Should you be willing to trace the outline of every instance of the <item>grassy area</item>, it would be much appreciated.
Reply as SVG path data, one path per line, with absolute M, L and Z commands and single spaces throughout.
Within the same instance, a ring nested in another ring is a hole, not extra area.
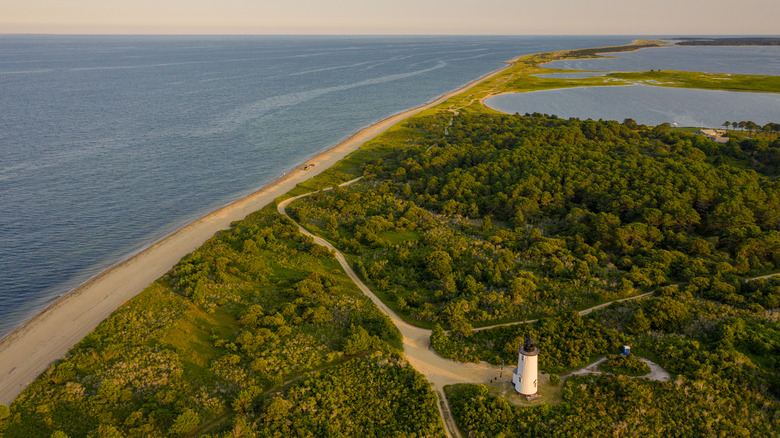
M 489 389 L 489 393 L 493 395 L 502 397 L 508 401 L 513 405 L 521 407 L 529 407 L 543 405 L 558 405 L 562 400 L 562 390 L 563 382 L 552 383 L 550 379 L 550 374 L 542 372 L 538 373 L 538 388 L 537 397 L 529 399 L 528 397 L 517 393 L 511 380 L 512 376 L 512 364 L 504 370 L 504 378 L 499 381 L 491 382 L 485 385 Z
M 458 95 L 452 97 L 434 108 L 456 111 L 495 112 L 480 104 L 484 99 L 490 96 L 507 92 L 520 92 L 590 85 L 605 84 L 604 78 L 564 79 L 535 77 L 539 74 L 570 72 L 572 71 L 540 67 L 540 65 L 556 60 L 590 58 L 595 57 L 597 53 L 623 52 L 637 50 L 641 48 L 661 46 L 661 42 L 642 40 L 629 45 L 565 51 L 550 52 L 523 56 L 513 61 L 513 65 L 495 76 Z
M 177 321 L 175 325 L 167 332 L 162 341 L 168 343 L 178 351 L 182 360 L 196 366 L 207 368 L 213 358 L 220 356 L 220 350 L 214 346 L 211 336 L 215 335 L 225 339 L 238 329 L 238 325 L 234 317 L 221 308 L 210 314 L 200 308 L 192 306 L 186 311 L 184 317 Z
M 410 379 L 422 379 L 397 358 L 402 345 L 400 333 L 343 272 L 335 259 L 299 235 L 293 225 L 268 206 L 213 237 L 191 255 L 183 259 L 174 269 L 114 313 L 46 373 L 30 385 L 11 407 L 13 416 L 8 422 L 0 421 L 0 436 L 49 436 L 57 429 L 71 436 L 105 435 L 107 429 L 121 431 L 122 436 L 164 436 L 166 431 L 180 436 L 185 424 L 227 432 L 233 422 L 255 422 L 267 394 L 286 388 L 291 380 L 348 364 L 349 360 L 373 352 L 369 363 L 380 371 L 391 355 L 394 369 L 403 376 L 396 390 L 404 391 Z M 433 397 L 426 385 L 414 384 L 421 389 L 411 397 Z M 421 417 L 421 428 L 436 424 L 438 415 Z M 364 412 L 350 412 L 348 421 L 363 422 Z M 301 382 L 292 387 L 305 387 L 309 383 Z
M 494 77 L 458 95 L 452 97 L 435 108 L 439 110 L 460 111 L 487 113 L 496 112 L 481 104 L 487 97 L 508 92 L 526 92 L 560 88 L 591 86 L 610 86 L 640 84 L 671 87 L 776 93 L 780 92 L 780 76 L 702 73 L 698 72 L 659 71 L 611 73 L 601 76 L 574 79 L 537 77 L 537 75 L 555 73 L 573 73 L 578 71 L 544 68 L 539 65 L 554 61 L 570 59 L 593 58 L 599 54 L 631 51 L 643 48 L 661 46 L 660 42 L 643 40 L 631 45 L 534 54 L 521 57 L 515 60 L 512 66 Z
M 680 71 L 650 71 L 648 72 L 633 72 L 611 73 L 599 79 L 606 81 L 610 79 L 618 79 L 630 82 L 659 86 L 685 88 L 711 89 L 719 90 L 780 93 L 780 76 L 731 74 L 722 74 Z
M 365 162 L 373 162 L 389 155 L 394 151 L 408 146 L 408 142 L 413 141 L 414 137 L 406 125 L 406 121 L 402 121 L 390 128 L 381 135 L 367 142 L 357 150 L 342 159 L 326 170 L 310 179 L 299 184 L 292 190 L 276 199 L 277 203 L 284 199 L 335 186 L 363 175 L 365 171 L 364 166 Z
M 392 244 L 397 244 L 410 241 L 416 241 L 420 239 L 422 235 L 418 232 L 412 231 L 399 232 L 395 231 L 385 231 L 379 234 L 380 237 L 385 240 Z

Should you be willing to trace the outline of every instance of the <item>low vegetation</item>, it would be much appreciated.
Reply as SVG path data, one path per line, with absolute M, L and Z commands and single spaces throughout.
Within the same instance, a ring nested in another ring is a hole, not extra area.
M 780 38 L 772 37 L 731 37 L 705 38 L 687 37 L 689 38 L 678 38 L 679 41 L 675 44 L 682 45 L 699 45 L 722 46 L 742 46 L 746 45 L 755 46 L 769 46 L 780 45 Z
M 435 396 L 425 381 L 398 353 L 401 343 L 400 333 L 351 282 L 328 252 L 297 232 L 297 227 L 268 207 L 218 234 L 180 262 L 172 271 L 110 317 L 20 395 L 5 419 L 0 418 L 0 430 L 6 437 L 93 436 L 97 437 L 191 435 L 218 437 L 229 436 L 384 436 L 389 430 L 398 435 L 443 436 Z
M 780 93 L 780 76 L 710 73 L 675 71 L 651 71 L 649 72 L 628 72 L 607 74 L 603 78 L 621 79 L 633 83 L 645 83 L 659 86 L 685 88 L 710 89 L 732 91 L 743 91 Z
M 598 365 L 598 369 L 602 371 L 618 375 L 637 376 L 642 376 L 647 375 L 650 371 L 650 367 L 644 362 L 632 354 L 628 355 L 609 355 L 606 361 L 603 362 Z
M 460 385 L 445 388 L 454 415 L 465 437 L 602 437 L 625 436 L 700 436 L 725 435 L 749 437 L 754 436 L 777 436 L 776 423 L 776 400 L 742 394 L 732 385 L 680 377 L 670 383 L 602 374 L 569 377 L 564 384 L 562 402 L 554 406 L 522 407 L 512 405 L 506 399 L 493 395 L 483 385 Z

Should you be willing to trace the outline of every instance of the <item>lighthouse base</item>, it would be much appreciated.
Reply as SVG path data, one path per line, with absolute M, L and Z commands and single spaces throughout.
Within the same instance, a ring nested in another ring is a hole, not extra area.
M 529 400 L 537 397 L 536 392 L 528 393 L 523 393 L 522 382 L 522 376 L 518 368 L 514 368 L 512 375 L 512 382 L 517 393 L 526 396 Z
M 512 375 L 512 382 L 516 392 L 527 397 L 530 401 L 533 398 L 537 397 L 537 385 L 535 380 L 532 385 L 529 385 L 527 381 L 525 385 L 523 385 L 523 377 L 519 368 L 514 368 Z M 526 379 L 530 378 L 526 375 Z

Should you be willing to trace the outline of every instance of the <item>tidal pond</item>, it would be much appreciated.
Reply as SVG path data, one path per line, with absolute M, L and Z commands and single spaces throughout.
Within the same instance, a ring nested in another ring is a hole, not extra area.
M 780 122 L 780 94 L 736 92 L 637 85 L 566 88 L 523 93 L 510 93 L 491 97 L 484 102 L 488 107 L 510 114 L 540 113 L 553 114 L 563 118 L 600 119 L 622 121 L 627 118 L 632 118 L 641 124 L 656 125 L 668 122 L 680 126 L 709 127 L 721 127 L 724 121 L 752 121 L 761 125 L 772 122 Z

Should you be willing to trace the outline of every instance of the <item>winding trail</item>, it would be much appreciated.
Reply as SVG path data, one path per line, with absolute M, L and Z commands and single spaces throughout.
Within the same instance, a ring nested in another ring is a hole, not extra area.
M 651 371 L 647 374 L 642 376 L 627 376 L 631 378 L 645 378 L 662 382 L 670 381 L 670 374 L 659 365 L 645 358 L 637 358 L 648 365 Z M 598 369 L 598 365 L 607 360 L 607 357 L 604 357 L 582 368 L 566 374 L 561 375 L 562 378 L 574 375 L 599 374 L 603 374 L 604 372 Z
M 486 364 L 465 364 L 446 359 L 438 355 L 430 349 L 430 330 L 413 326 L 403 320 L 371 291 L 360 279 L 353 270 L 342 253 L 326 240 L 309 232 L 294 220 L 301 233 L 313 238 L 314 242 L 334 251 L 337 259 L 349 277 L 358 287 L 362 292 L 374 302 L 380 310 L 390 317 L 395 326 L 400 330 L 403 336 L 404 352 L 405 357 L 413 367 L 424 375 L 428 381 L 432 383 L 439 398 L 439 410 L 449 437 L 462 437 L 454 422 L 450 408 L 443 390 L 444 386 L 459 383 L 470 383 L 481 384 L 499 376 L 501 368 Z M 277 207 L 280 214 L 289 217 L 286 212 L 286 207 L 290 202 L 317 192 L 313 192 L 287 199 L 279 203 Z M 360 178 L 341 184 L 341 186 L 348 185 L 360 179 Z
M 369 297 L 382 312 L 389 316 L 394 324 L 403 333 L 404 355 L 411 365 L 425 376 L 433 385 L 439 399 L 439 411 L 449 436 L 454 437 L 462 437 L 454 422 L 446 397 L 443 391 L 445 385 L 464 382 L 473 383 L 483 383 L 496 375 L 497 371 L 493 367 L 481 365 L 466 365 L 443 358 L 437 355 L 429 349 L 430 330 L 419 328 L 411 325 L 402 320 L 397 314 L 388 307 L 363 283 L 352 269 L 343 254 L 326 240 L 307 231 L 301 225 L 294 221 L 302 234 L 313 237 L 314 242 L 334 251 L 337 259 L 349 277 L 365 295 Z M 277 209 L 281 215 L 289 217 L 286 212 L 286 206 L 293 201 L 316 192 L 312 192 L 284 200 L 278 204 Z M 356 182 L 360 178 L 341 184 L 343 186 Z
M 503 375 L 500 367 L 491 365 L 484 362 L 477 364 L 465 364 L 441 357 L 430 348 L 431 330 L 417 327 L 406 322 L 371 291 L 355 273 L 343 254 L 328 241 L 309 232 L 287 214 L 286 209 L 289 203 L 318 192 L 311 192 L 281 201 L 277 206 L 278 212 L 294 222 L 302 234 L 312 237 L 314 242 L 325 247 L 334 252 L 336 258 L 348 276 L 366 296 L 370 298 L 380 310 L 388 316 L 403 335 L 404 356 L 414 368 L 425 376 L 432 385 L 440 400 L 439 409 L 446 431 L 450 437 L 462 437 L 455 423 L 446 397 L 443 390 L 444 386 L 461 383 L 484 384 Z M 642 298 L 653 294 L 648 293 L 601 304 L 578 312 L 583 315 L 616 302 Z M 531 323 L 538 320 L 528 320 L 483 327 L 474 330 L 483 330 L 503 326 Z M 361 179 L 361 177 L 340 184 L 341 187 L 347 186 Z M 322 191 L 331 191 L 331 187 Z
M 761 276 L 747 279 L 746 278 L 745 282 L 749 282 L 751 281 L 758 280 L 769 279 L 775 277 L 780 276 L 780 272 L 776 273 Z
M 653 291 L 638 295 L 615 300 L 604 303 L 579 311 L 578 312 L 579 315 L 584 316 L 594 311 L 608 306 L 614 303 L 622 302 L 644 298 L 653 295 L 654 291 Z M 487 326 L 472 329 L 472 331 L 481 331 L 499 327 L 533 323 L 539 321 L 539 319 L 534 319 L 504 323 Z

